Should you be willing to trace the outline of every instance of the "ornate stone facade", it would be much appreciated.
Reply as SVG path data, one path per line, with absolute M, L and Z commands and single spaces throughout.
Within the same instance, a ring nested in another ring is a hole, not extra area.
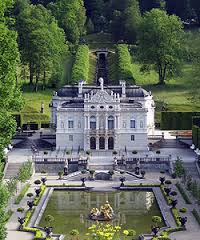
M 148 144 L 148 134 L 153 134 L 154 130 L 154 102 L 151 94 L 140 87 L 136 86 L 126 86 L 125 82 L 121 81 L 119 86 L 104 86 L 103 79 L 100 79 L 100 86 L 86 85 L 82 82 L 74 86 L 67 85 L 54 94 L 51 105 L 51 124 L 56 128 L 56 145 L 57 149 L 80 150 L 80 149 L 89 150 L 120 150 L 124 151 L 143 150 L 147 150 Z

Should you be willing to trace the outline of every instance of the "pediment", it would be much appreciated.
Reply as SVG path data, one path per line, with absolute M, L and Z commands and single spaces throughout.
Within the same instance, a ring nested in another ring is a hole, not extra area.
M 109 103 L 114 101 L 112 96 L 108 94 L 105 90 L 100 90 L 98 91 L 97 92 L 97 93 L 91 97 L 91 102 L 98 103 Z

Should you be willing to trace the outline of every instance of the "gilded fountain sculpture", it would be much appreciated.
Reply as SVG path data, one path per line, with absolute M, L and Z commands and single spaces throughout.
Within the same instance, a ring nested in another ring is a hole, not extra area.
M 108 221 L 112 220 L 115 216 L 113 209 L 107 200 L 106 203 L 100 207 L 100 209 L 97 208 L 93 208 L 90 213 L 89 216 L 90 219 L 93 220 L 104 221 Z

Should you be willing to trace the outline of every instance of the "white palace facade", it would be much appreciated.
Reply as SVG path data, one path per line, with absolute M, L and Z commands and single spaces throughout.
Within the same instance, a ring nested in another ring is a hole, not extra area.
M 102 77 L 100 80 L 100 86 L 92 85 L 87 85 L 82 82 L 76 85 L 67 85 L 58 90 L 54 95 L 50 106 L 51 108 L 51 124 L 56 131 L 56 148 L 62 150 L 109 150 L 124 151 L 142 150 L 146 151 L 148 148 L 148 134 L 152 135 L 154 132 L 154 101 L 151 93 L 138 86 L 132 85 L 126 85 L 126 81 L 121 81 L 119 85 L 104 85 Z

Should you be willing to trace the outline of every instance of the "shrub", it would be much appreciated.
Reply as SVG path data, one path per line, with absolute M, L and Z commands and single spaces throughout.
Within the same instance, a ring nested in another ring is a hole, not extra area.
M 186 208 L 182 208 L 178 210 L 182 213 L 186 213 L 187 211 L 187 209 Z
M 26 184 L 23 188 L 20 193 L 17 197 L 15 201 L 15 204 L 19 204 L 25 195 L 28 190 L 30 186 L 30 184 Z
M 24 212 L 25 209 L 22 207 L 21 207 L 17 209 L 17 212 L 21 212 L 20 213 Z
M 156 154 L 160 154 L 160 150 L 158 150 L 157 149 Z
M 112 176 L 113 174 L 114 176 L 114 171 L 113 170 L 109 170 L 108 173 L 108 174 Z
M 165 170 L 161 170 L 160 172 L 161 174 L 165 174 Z
M 46 155 L 48 154 L 48 151 L 45 151 L 43 152 L 45 156 Z
M 34 184 L 39 185 L 41 184 L 41 182 L 38 178 L 38 180 L 36 180 L 35 179 Z
M 46 185 L 42 185 L 41 188 L 41 193 L 40 191 L 39 196 L 36 196 L 34 200 L 34 206 L 37 206 L 39 201 L 41 198 L 46 188 Z
M 83 170 L 81 170 L 81 174 L 86 174 L 87 172 L 85 169 Z
M 113 155 L 117 155 L 117 151 L 115 150 L 111 153 L 113 153 Z
M 166 180 L 165 183 L 166 184 L 168 185 L 172 184 L 171 180 Z
M 116 53 L 117 53 L 118 71 L 118 79 L 120 80 L 124 80 L 128 83 L 134 84 L 135 80 L 133 76 L 132 67 L 131 57 L 128 48 L 128 46 L 124 44 L 119 44 L 121 45 L 117 45 Z
M 181 226 L 180 217 L 179 213 L 177 209 L 178 208 L 172 208 L 171 211 L 177 225 L 179 228 Z
M 86 153 L 87 155 L 91 155 L 91 151 L 89 150 L 87 150 Z
M 196 209 L 194 209 L 193 208 L 192 213 L 199 225 L 200 225 L 200 216 Z
M 22 182 L 27 182 L 25 181 L 29 180 L 32 175 L 32 162 L 29 161 L 24 163 L 23 164 L 20 168 L 17 176 L 17 179 Z
M 89 49 L 87 45 L 79 45 L 79 46 L 76 53 L 75 60 L 72 70 L 72 79 L 73 83 L 76 83 L 80 81 L 80 80 L 84 80 L 86 81 L 88 80 L 89 68 Z
M 131 152 L 133 153 L 131 154 L 137 154 L 137 151 L 135 150 Z

